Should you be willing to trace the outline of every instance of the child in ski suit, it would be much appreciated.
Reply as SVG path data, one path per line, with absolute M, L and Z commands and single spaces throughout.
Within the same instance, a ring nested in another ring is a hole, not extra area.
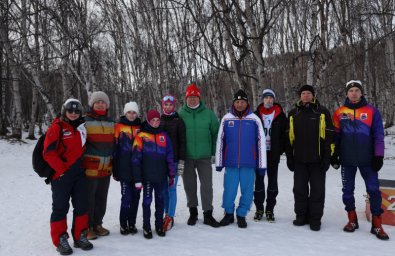
M 175 166 L 178 170 L 177 174 L 174 179 L 174 185 L 168 187 L 168 191 L 165 194 L 165 216 L 164 220 L 163 229 L 166 231 L 170 230 L 174 224 L 174 219 L 177 201 L 177 186 L 178 178 L 183 172 L 186 148 L 186 132 L 185 125 L 183 121 L 175 110 L 176 108 L 176 98 L 172 95 L 165 95 L 162 100 L 162 112 L 160 128 L 166 131 L 170 138 L 172 143 L 174 156 L 174 162 Z
M 120 214 L 119 218 L 120 222 L 120 232 L 122 235 L 133 234 L 137 233 L 136 222 L 136 218 L 141 191 L 135 188 L 132 176 L 132 147 L 134 139 L 141 128 L 141 121 L 139 117 L 139 109 L 136 102 L 127 102 L 124 107 L 124 116 L 121 116 L 119 121 L 115 126 L 115 141 L 113 161 L 113 175 L 114 179 L 120 182 L 121 188 L 121 199 Z
M 160 236 L 165 236 L 165 232 L 163 228 L 164 200 L 164 194 L 166 194 L 168 183 L 170 187 L 174 186 L 175 169 L 174 162 L 172 145 L 169 137 L 164 131 L 159 128 L 160 124 L 160 115 L 158 111 L 154 110 L 150 110 L 147 115 L 147 121 L 143 122 L 141 131 L 135 138 L 132 151 L 133 175 L 136 189 L 143 189 L 143 227 L 144 237 L 148 239 L 152 239 L 152 234 L 150 221 L 151 213 L 152 194 L 154 191 L 155 201 L 155 227 L 156 233 Z

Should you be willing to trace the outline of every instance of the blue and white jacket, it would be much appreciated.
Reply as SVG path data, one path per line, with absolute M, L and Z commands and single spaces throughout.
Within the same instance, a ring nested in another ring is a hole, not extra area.
M 253 114 L 249 106 L 239 118 L 237 111 L 232 107 L 231 111 L 222 118 L 217 138 L 216 151 L 216 159 L 215 163 L 217 169 L 225 167 L 240 168 L 245 167 L 243 168 L 266 169 L 266 152 L 265 135 L 263 129 L 262 123 L 257 115 Z

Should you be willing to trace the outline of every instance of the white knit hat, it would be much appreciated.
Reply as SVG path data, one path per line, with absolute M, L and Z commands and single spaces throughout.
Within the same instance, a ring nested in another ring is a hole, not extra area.
M 273 90 L 269 89 L 265 89 L 264 91 L 263 89 L 262 95 L 262 99 L 266 97 L 267 96 L 272 96 L 274 99 L 276 96 Z
M 107 107 L 107 110 L 110 106 L 110 101 L 108 96 L 105 92 L 101 91 L 97 91 L 93 93 L 92 94 L 89 100 L 89 103 L 88 103 L 90 107 L 93 107 L 94 103 L 95 103 L 101 100 L 106 103 Z
M 127 103 L 126 103 L 124 107 L 124 114 L 125 116 L 128 111 L 133 111 L 137 113 L 137 116 L 141 115 L 139 113 L 139 108 L 136 102 L 132 101 Z

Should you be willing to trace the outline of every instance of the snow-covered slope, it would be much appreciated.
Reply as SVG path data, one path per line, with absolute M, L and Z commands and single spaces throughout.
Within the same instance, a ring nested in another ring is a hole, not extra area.
M 294 217 L 293 207 L 292 174 L 286 167 L 285 158 L 281 160 L 279 171 L 279 187 L 280 191 L 275 212 L 277 220 L 275 223 L 255 222 L 251 219 L 255 210 L 254 205 L 248 217 L 248 229 L 239 229 L 236 224 L 216 229 L 203 225 L 201 208 L 199 211 L 199 223 L 192 227 L 187 225 L 188 211 L 182 181 L 178 185 L 178 203 L 174 228 L 163 238 L 159 238 L 154 232 L 154 240 L 144 240 L 141 229 L 142 223 L 142 212 L 139 208 L 137 224 L 140 232 L 133 236 L 121 236 L 119 232 L 118 219 L 120 200 L 120 190 L 118 182 L 112 181 L 110 187 L 107 212 L 104 221 L 104 226 L 110 229 L 111 235 L 93 241 L 94 247 L 93 251 L 84 252 L 79 249 L 74 249 L 74 255 L 173 255 L 224 255 L 228 256 L 239 255 L 382 255 L 393 255 L 395 246 L 395 226 L 383 226 L 390 237 L 390 241 L 380 241 L 369 233 L 370 225 L 364 216 L 365 198 L 365 188 L 362 178 L 358 174 L 355 194 L 360 227 L 355 233 L 344 233 L 342 229 L 347 219 L 341 199 L 341 181 L 340 172 L 331 168 L 327 174 L 327 182 L 325 212 L 320 233 L 311 231 L 308 226 L 296 227 L 291 224 Z M 35 255 L 40 256 L 57 255 L 49 234 L 49 219 L 51 211 L 51 189 L 31 169 L 31 154 L 35 142 L 27 142 L 27 144 L 12 144 L 0 139 L 0 154 L 1 158 L 0 175 L 0 255 Z M 380 172 L 380 179 L 395 179 L 395 135 L 387 135 L 386 140 L 386 158 L 383 168 Z M 214 215 L 219 221 L 223 214 L 221 206 L 223 173 L 214 172 Z M 70 227 L 71 211 L 68 216 Z M 394 134 L 395 128 L 390 131 Z

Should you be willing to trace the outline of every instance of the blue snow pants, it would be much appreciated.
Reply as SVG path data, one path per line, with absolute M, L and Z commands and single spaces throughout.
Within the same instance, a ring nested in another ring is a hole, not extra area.
M 177 203 L 177 185 L 179 176 L 177 174 L 174 178 L 174 185 L 170 187 L 171 186 L 168 186 L 167 191 L 164 196 L 165 207 L 164 210 L 166 214 L 170 217 L 174 217 Z
M 174 178 L 174 184 L 171 188 L 169 185 L 167 188 L 167 193 L 165 193 L 164 198 L 164 208 L 165 214 L 166 214 L 170 217 L 174 217 L 177 203 L 177 185 L 179 176 L 176 173 L 176 175 Z M 178 170 L 178 161 L 176 161 L 175 163 L 174 161 L 175 169 Z
M 255 178 L 255 168 L 225 168 L 224 183 L 223 201 L 222 206 L 227 214 L 233 214 L 235 209 L 235 200 L 237 193 L 239 185 L 240 183 L 240 188 L 241 194 L 238 207 L 237 206 L 236 212 L 237 216 L 245 217 L 250 209 L 253 201 L 254 188 Z

